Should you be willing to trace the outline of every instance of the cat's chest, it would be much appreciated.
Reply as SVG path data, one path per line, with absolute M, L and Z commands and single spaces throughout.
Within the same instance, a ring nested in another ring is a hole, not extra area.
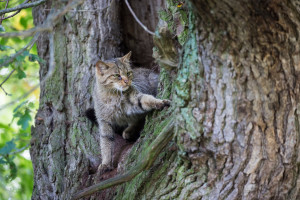
M 138 110 L 137 112 L 136 106 L 132 104 L 129 100 L 129 98 L 125 96 L 124 98 L 120 99 L 119 103 L 115 104 L 112 114 L 114 119 L 116 123 L 122 125 L 130 123 L 135 121 L 138 119 L 139 119 L 141 113 Z

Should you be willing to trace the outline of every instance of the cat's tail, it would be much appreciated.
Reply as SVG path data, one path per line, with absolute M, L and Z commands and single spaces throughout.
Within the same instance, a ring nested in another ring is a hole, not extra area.
M 86 117 L 94 124 L 97 126 L 98 126 L 97 117 L 96 119 L 95 109 L 94 108 L 90 108 L 86 110 L 85 113 Z

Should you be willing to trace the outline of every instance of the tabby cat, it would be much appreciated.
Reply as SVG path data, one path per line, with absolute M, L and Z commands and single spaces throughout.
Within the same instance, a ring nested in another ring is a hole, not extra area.
M 114 134 L 118 128 L 123 128 L 122 137 L 125 139 L 130 139 L 135 136 L 140 129 L 146 114 L 153 109 L 161 110 L 165 107 L 170 105 L 170 101 L 158 99 L 153 96 L 156 92 L 158 75 L 150 70 L 141 68 L 133 70 L 130 65 L 130 61 L 131 51 L 123 57 L 105 61 L 99 61 L 96 63 L 95 72 L 96 78 L 93 95 L 95 113 L 97 121 L 99 125 L 100 139 L 100 143 L 102 158 L 102 163 L 98 166 L 98 171 L 108 170 L 113 168 L 112 151 L 114 142 Z

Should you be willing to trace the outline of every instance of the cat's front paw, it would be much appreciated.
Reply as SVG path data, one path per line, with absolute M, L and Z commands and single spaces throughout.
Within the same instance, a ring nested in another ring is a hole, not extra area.
M 97 172 L 98 175 L 100 175 L 112 170 L 113 170 L 113 167 L 109 165 L 104 164 L 100 164 L 98 167 Z
M 131 140 L 131 136 L 130 132 L 128 132 L 124 130 L 122 134 L 123 139 L 129 140 L 130 138 Z
M 159 100 L 161 101 L 156 104 L 156 108 L 157 110 L 161 110 L 166 107 L 169 107 L 171 105 L 171 101 L 166 99 L 162 99 L 164 100 Z

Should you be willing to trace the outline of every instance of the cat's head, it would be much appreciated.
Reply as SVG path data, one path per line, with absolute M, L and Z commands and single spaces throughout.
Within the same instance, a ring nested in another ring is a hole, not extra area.
M 99 60 L 96 64 L 96 78 L 99 84 L 101 84 L 104 88 L 114 91 L 112 90 L 124 91 L 128 90 L 130 87 L 132 82 L 133 74 L 132 70 L 130 66 L 130 60 L 131 52 L 129 52 L 129 53 L 122 57 L 113 59 L 111 60 L 103 61 Z

